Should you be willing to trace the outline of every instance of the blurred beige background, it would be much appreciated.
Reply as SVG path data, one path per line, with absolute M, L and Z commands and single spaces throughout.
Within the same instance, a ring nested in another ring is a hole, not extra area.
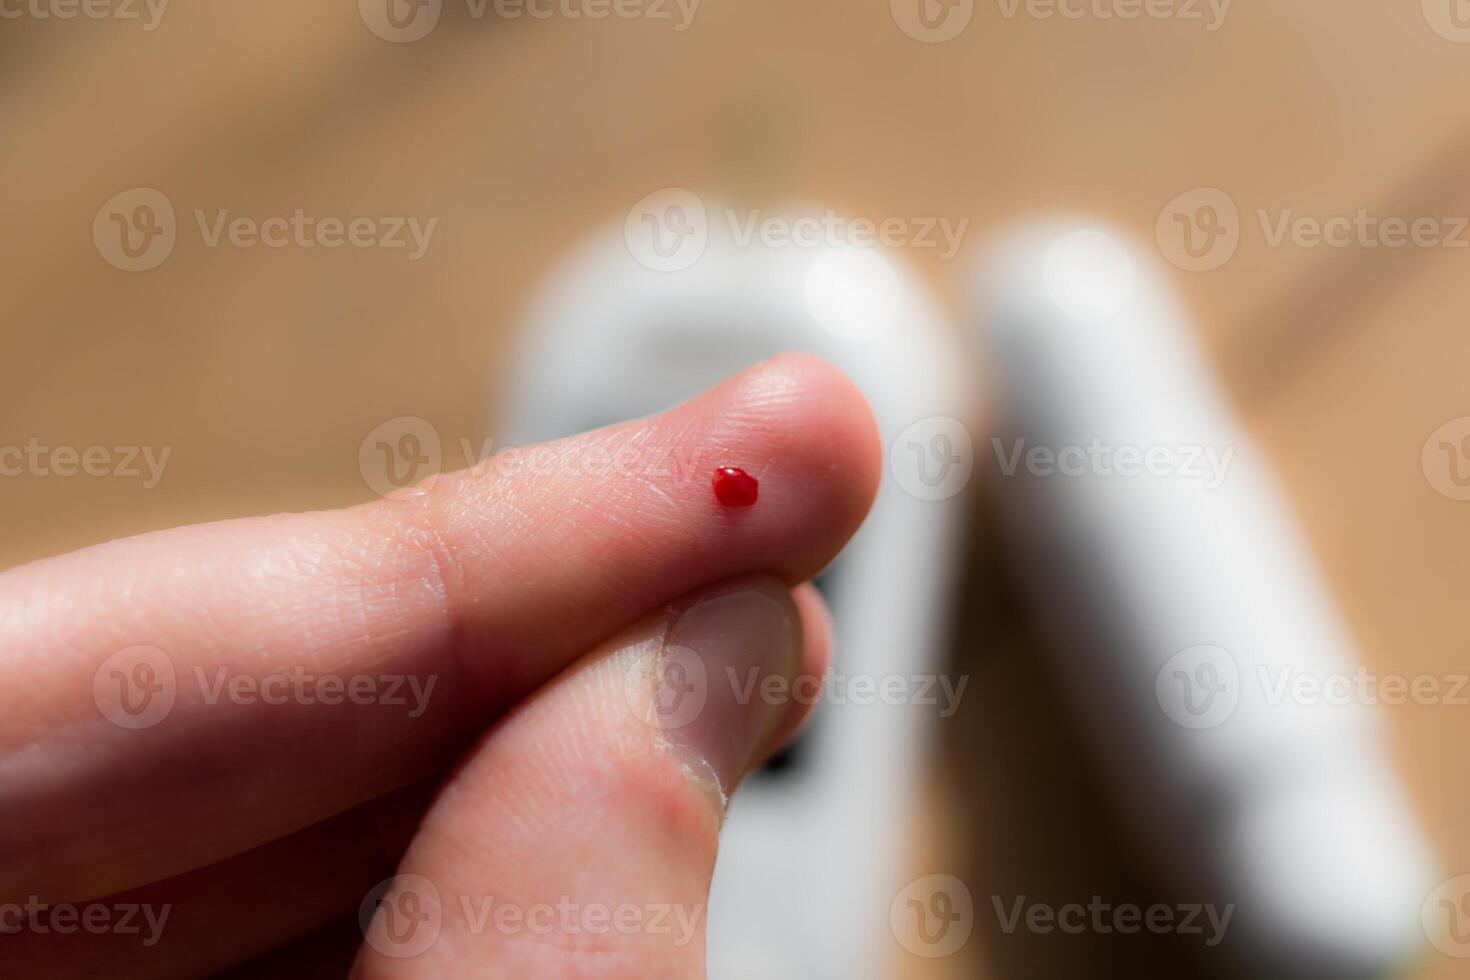
M 1444 675 L 1467 671 L 1462 597 L 1470 575 L 1470 504 L 1437 493 L 1421 462 L 1421 447 L 1444 421 L 1470 415 L 1470 253 L 1463 249 L 1272 246 L 1256 215 L 1469 215 L 1470 47 L 1438 33 L 1419 4 L 1234 3 L 1217 31 L 1182 19 L 1042 18 L 980 0 L 967 27 L 946 43 L 924 44 L 900 30 L 886 0 L 703 0 L 685 31 L 654 19 L 475 19 L 450 0 L 435 31 L 417 43 L 390 44 L 370 32 L 352 1 L 168 5 L 156 30 L 119 20 L 0 20 L 0 152 L 5 164 L 0 303 L 6 383 L 0 389 L 0 445 L 169 447 L 165 478 L 0 477 L 0 567 L 167 525 L 368 500 L 356 453 L 376 425 L 404 414 L 430 419 L 449 445 L 492 437 L 497 371 L 524 302 L 561 251 L 657 188 L 683 185 L 760 206 L 797 198 L 858 215 L 969 218 L 969 246 L 1004 222 L 1040 209 L 1093 212 L 1150 240 L 1170 199 L 1197 187 L 1221 188 L 1240 209 L 1235 256 L 1212 272 L 1172 271 L 1254 430 L 1278 463 L 1371 667 L 1383 673 Z M 1149 893 L 1092 794 L 1090 771 L 1033 654 L 989 536 L 983 493 L 956 656 L 974 676 L 967 710 L 947 727 L 923 826 L 913 835 L 913 873 L 947 870 L 1058 901 Z M 1470 708 L 1445 705 L 1388 708 L 1404 771 L 1452 874 L 1470 871 L 1470 792 L 1459 747 L 1470 744 Z M 1139 975 L 1140 963 L 1190 964 L 1187 943 L 1001 935 L 983 928 L 959 958 L 894 966 L 905 976 L 1040 976 L 1086 964 L 1088 975 Z M 289 215 L 298 207 L 313 215 L 438 218 L 429 252 L 416 262 L 399 250 L 205 247 L 192 214 Z M 93 244 L 93 219 L 112 196 L 135 186 L 163 191 L 179 214 L 177 247 L 160 267 L 136 275 L 114 268 Z M 906 256 L 957 309 L 961 266 L 915 248 Z M 1460 962 L 1432 954 L 1410 975 L 1427 979 L 1470 975 Z

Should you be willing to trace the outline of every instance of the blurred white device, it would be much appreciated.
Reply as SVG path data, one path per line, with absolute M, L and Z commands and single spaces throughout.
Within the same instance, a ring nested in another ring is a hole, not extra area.
M 1055 640 L 1054 653 L 1140 838 L 1184 899 L 1236 906 L 1226 937 L 1251 976 L 1331 978 L 1381 976 L 1422 942 L 1418 914 L 1434 883 L 1429 850 L 1388 760 L 1374 714 L 1357 699 L 1313 694 L 1311 677 L 1340 692 L 1357 669 L 1348 637 L 1262 455 L 1251 445 L 1151 260 L 1110 232 L 1074 222 L 1025 227 L 994 244 L 977 278 L 974 324 L 995 358 L 994 380 L 1000 404 L 1001 509 Z
M 682 269 L 654 272 L 660 258 L 638 242 L 640 215 L 594 235 L 558 267 L 533 304 L 507 375 L 511 388 L 501 431 L 513 445 L 559 437 L 662 410 L 766 356 L 793 349 L 817 354 L 843 370 L 870 399 L 886 448 L 909 425 L 932 416 L 967 416 L 967 377 L 955 373 L 966 361 L 925 290 L 880 250 L 738 244 L 722 220 L 710 220 L 702 254 Z M 709 912 L 709 975 L 715 980 L 857 980 L 882 977 L 895 947 L 888 923 L 890 903 L 900 888 L 905 822 L 936 707 L 835 704 L 826 698 L 786 765 L 752 776 L 735 795 L 721 841 Z M 886 473 L 869 520 L 818 583 L 832 605 L 836 677 L 931 674 L 939 669 L 939 633 L 952 583 L 953 543 L 960 537 L 954 499 L 928 500 L 909 495 Z

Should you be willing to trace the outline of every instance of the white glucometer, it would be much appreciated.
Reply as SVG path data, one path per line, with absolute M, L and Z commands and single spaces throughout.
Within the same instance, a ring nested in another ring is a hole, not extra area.
M 680 191 L 673 200 L 642 204 L 626 221 L 595 234 L 557 268 L 534 300 L 508 374 L 512 388 L 500 430 L 513 445 L 557 437 L 664 409 L 740 369 L 781 351 L 801 350 L 826 358 L 853 379 L 872 403 L 886 448 L 913 426 L 928 436 L 932 417 L 965 418 L 970 405 L 966 360 L 927 293 L 882 249 L 738 243 L 692 194 Z M 796 746 L 780 763 L 753 777 L 736 793 L 722 836 L 709 913 L 709 974 L 714 980 L 879 979 L 896 948 L 889 926 L 889 905 L 902 887 L 901 844 L 934 707 L 827 698 Z M 953 581 L 952 566 L 959 529 L 957 474 L 931 469 L 911 480 L 886 475 L 870 518 L 819 583 L 832 607 L 836 637 L 833 675 L 838 682 L 931 674 L 938 670 L 940 635 Z
M 995 242 L 975 280 L 974 328 L 994 357 L 1001 445 L 1017 447 L 998 483 L 1001 520 L 1024 566 L 1037 607 L 1052 628 L 1056 666 L 1108 769 L 1133 828 L 1170 886 L 1191 897 L 1234 907 L 1230 947 L 1245 955 L 1249 976 L 1330 978 L 1379 976 L 1422 942 L 1418 913 L 1434 881 L 1428 848 L 1385 751 L 1376 717 L 1361 703 L 1303 696 L 1294 679 L 1351 677 L 1356 667 L 1350 641 L 1268 465 L 1239 424 L 1152 260 L 1108 231 L 1070 221 L 1026 227 Z

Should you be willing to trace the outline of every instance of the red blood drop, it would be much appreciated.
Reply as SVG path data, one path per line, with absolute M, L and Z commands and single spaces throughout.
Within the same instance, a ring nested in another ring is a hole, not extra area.
M 721 467 L 714 472 L 713 487 L 716 498 L 723 505 L 733 507 L 747 507 L 755 504 L 758 497 L 758 481 L 738 467 Z

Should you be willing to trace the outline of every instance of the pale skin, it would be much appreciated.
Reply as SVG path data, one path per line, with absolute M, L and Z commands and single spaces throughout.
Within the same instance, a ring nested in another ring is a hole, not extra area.
M 788 354 L 758 366 L 663 414 L 552 444 L 557 455 L 652 445 L 684 447 L 687 459 L 738 464 L 760 479 L 760 504 L 733 515 L 713 501 L 707 472 L 610 479 L 554 465 L 511 476 L 483 468 L 440 476 L 413 491 L 341 511 L 284 515 L 181 528 L 98 546 L 0 573 L 0 848 L 0 969 L 26 976 L 187 977 L 235 967 L 241 976 L 330 976 L 350 968 L 360 977 L 703 977 L 705 907 L 723 813 L 722 794 L 690 772 L 628 708 L 617 666 L 649 614 L 741 582 L 779 595 L 800 637 L 796 676 L 820 677 L 832 642 L 824 606 L 808 581 L 834 557 L 865 517 L 880 478 L 881 452 L 869 408 L 847 379 L 819 360 Z M 100 711 L 93 681 L 109 656 L 140 644 L 166 651 L 180 678 L 242 678 L 245 685 L 294 671 L 341 677 L 405 675 L 436 680 L 420 714 L 376 704 L 221 697 L 209 704 L 186 682 L 164 721 L 138 730 L 115 725 Z M 415 956 L 388 956 L 363 939 L 357 912 L 373 885 L 394 874 L 432 881 L 442 901 L 433 947 Z M 114 923 L 128 905 L 169 913 L 153 944 L 141 912 L 137 932 L 101 929 L 27 927 L 11 909 L 33 904 L 108 908 Z M 742 754 L 744 774 L 795 732 L 806 709 L 793 701 Z M 496 903 L 509 901 L 523 913 L 545 907 L 539 926 L 492 925 Z M 587 908 L 622 916 L 622 927 L 598 929 Z

